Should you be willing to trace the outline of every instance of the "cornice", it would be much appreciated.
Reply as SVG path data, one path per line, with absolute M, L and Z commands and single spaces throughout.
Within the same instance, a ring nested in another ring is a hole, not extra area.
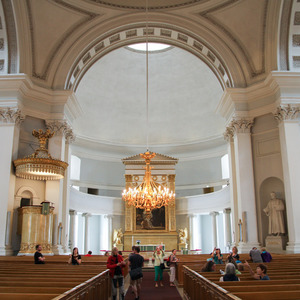
M 66 115 L 67 119 L 71 121 L 71 122 L 81 114 L 82 110 L 77 100 L 75 95 L 72 91 L 64 90 L 57 90 L 55 91 L 38 86 L 33 83 L 26 74 L 20 74 L 16 75 L 0 75 L 0 102 L 2 103 L 6 102 L 10 103 L 14 102 L 23 106 L 24 114 L 29 114 L 34 116 L 36 114 L 49 118 L 56 119 Z
M 245 88 L 227 88 L 224 93 L 217 107 L 216 112 L 224 117 L 225 117 L 228 122 L 233 116 L 256 117 L 267 113 L 271 113 L 279 104 L 293 104 L 300 103 L 300 99 L 299 95 L 300 91 L 300 73 L 296 72 L 280 72 L 272 71 L 264 81 Z

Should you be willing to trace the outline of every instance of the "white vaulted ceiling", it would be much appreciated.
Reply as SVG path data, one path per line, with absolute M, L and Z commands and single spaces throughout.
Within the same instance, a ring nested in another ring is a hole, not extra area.
M 219 82 L 210 69 L 200 60 L 195 56 L 179 48 L 172 47 L 165 51 L 149 53 L 149 144 L 153 146 L 166 145 L 180 145 L 204 141 L 220 137 L 224 130 L 224 119 L 216 114 L 215 110 L 223 92 Z M 125 47 L 114 51 L 108 54 L 95 63 L 87 72 L 81 81 L 76 92 L 77 98 L 83 110 L 82 116 L 75 121 L 74 128 L 79 138 L 95 140 L 105 143 L 127 146 L 133 145 L 145 147 L 146 143 L 146 56 L 144 51 L 133 51 Z

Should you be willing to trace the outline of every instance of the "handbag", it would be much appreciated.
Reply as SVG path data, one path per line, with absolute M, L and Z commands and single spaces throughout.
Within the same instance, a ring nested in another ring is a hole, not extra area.
M 142 268 L 138 267 L 140 268 L 131 269 L 129 273 L 130 273 L 131 280 L 135 280 L 139 279 L 143 277 L 142 270 Z
M 160 264 L 160 269 L 163 269 L 161 270 L 165 269 L 165 264 L 163 263 Z

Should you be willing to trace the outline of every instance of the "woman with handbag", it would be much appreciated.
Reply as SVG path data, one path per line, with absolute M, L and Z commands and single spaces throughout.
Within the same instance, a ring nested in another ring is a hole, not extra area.
M 163 256 L 164 256 L 163 252 L 160 247 L 157 247 L 153 254 L 154 260 L 155 278 L 155 287 L 158 287 L 158 282 L 160 282 L 160 287 L 164 286 L 163 283 L 163 269 L 165 268 Z

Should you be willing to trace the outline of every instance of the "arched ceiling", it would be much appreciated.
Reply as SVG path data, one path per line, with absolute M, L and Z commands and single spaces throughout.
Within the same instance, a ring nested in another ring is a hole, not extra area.
M 170 145 L 176 146 L 219 138 L 223 133 L 225 120 L 216 114 L 215 110 L 223 92 L 222 88 L 218 80 L 208 66 L 195 56 L 179 48 L 172 47 L 168 50 L 149 54 L 149 144 L 153 146 Z M 145 52 L 134 51 L 124 47 L 108 54 L 100 59 L 86 72 L 77 89 L 76 96 L 83 110 L 83 115 L 74 122 L 74 129 L 79 139 L 96 140 L 103 143 L 125 146 L 133 145 L 146 147 L 147 126 L 146 121 L 146 61 Z

